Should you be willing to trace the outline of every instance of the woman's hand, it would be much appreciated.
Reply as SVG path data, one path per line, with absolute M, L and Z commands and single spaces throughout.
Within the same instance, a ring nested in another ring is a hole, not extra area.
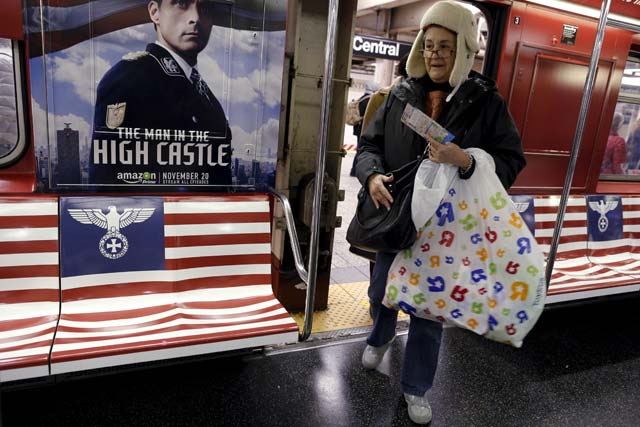
M 429 137 L 426 138 L 430 144 L 429 151 L 429 159 L 437 163 L 442 163 L 451 164 L 461 168 L 464 170 L 470 167 L 471 160 L 469 155 L 457 145 L 453 143 L 442 144 Z
M 368 178 L 367 187 L 377 210 L 382 205 L 389 209 L 390 209 L 393 198 L 387 189 L 384 185 L 386 183 L 393 182 L 393 176 L 387 176 L 379 173 L 375 173 Z

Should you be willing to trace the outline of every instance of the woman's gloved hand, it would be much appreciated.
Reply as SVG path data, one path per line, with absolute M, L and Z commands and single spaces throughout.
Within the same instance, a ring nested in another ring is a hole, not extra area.
M 379 209 L 380 205 L 384 206 L 388 209 L 390 209 L 393 198 L 387 189 L 384 184 L 389 183 L 393 181 L 393 176 L 387 176 L 379 173 L 375 173 L 368 178 L 367 183 L 367 187 L 376 208 Z

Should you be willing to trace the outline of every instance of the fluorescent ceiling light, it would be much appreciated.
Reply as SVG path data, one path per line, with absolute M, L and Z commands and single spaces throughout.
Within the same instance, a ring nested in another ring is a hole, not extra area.
M 599 16 L 599 11 L 595 9 L 585 6 L 572 3 L 566 1 L 558 0 L 529 0 L 529 3 L 534 3 L 549 7 L 567 11 L 573 13 L 591 17 L 598 18 Z
M 624 76 L 622 79 L 622 85 L 625 86 L 640 86 L 640 79 L 636 77 L 628 77 Z
M 600 17 L 600 10 L 586 6 L 575 4 L 567 1 L 559 0 L 529 0 L 529 3 L 533 3 L 581 15 L 597 19 Z M 617 14 L 609 13 L 608 18 L 611 21 L 616 21 L 636 26 L 640 31 L 640 20 Z

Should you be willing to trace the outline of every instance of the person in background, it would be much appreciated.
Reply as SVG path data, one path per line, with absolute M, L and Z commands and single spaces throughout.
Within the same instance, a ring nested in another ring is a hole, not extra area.
M 630 128 L 626 143 L 627 149 L 627 160 L 628 158 L 627 170 L 636 169 L 638 168 L 638 164 L 640 161 L 640 117 L 638 117 Z
M 358 111 L 360 117 L 364 117 L 365 113 L 371 97 L 371 91 L 367 88 L 362 96 L 358 100 Z M 359 141 L 362 130 L 364 129 L 363 124 L 364 118 L 357 123 L 353 125 L 353 133 L 356 137 L 357 143 L 359 147 Z M 355 176 L 355 170 L 358 158 L 358 154 L 356 151 L 350 172 L 350 176 Z
M 372 94 L 363 117 L 362 124 L 362 129 L 365 130 L 378 109 L 383 103 L 386 98 L 393 87 L 408 77 L 406 69 L 406 65 L 409 54 L 405 54 L 400 60 L 397 66 L 396 73 L 398 75 L 394 80 L 390 86 L 380 89 Z
M 400 121 L 407 103 L 425 113 L 456 136 L 452 143 L 442 144 L 432 140 L 428 144 L 429 160 L 457 166 L 461 179 L 473 179 L 476 160 L 462 148 L 478 147 L 490 154 L 495 162 L 495 171 L 505 188 L 509 188 L 526 163 L 519 135 L 505 102 L 498 92 L 495 82 L 471 70 L 478 50 L 477 23 L 469 9 L 456 2 L 446 0 L 433 4 L 422 18 L 419 31 L 407 61 L 408 78 L 395 86 L 361 136 L 356 174 L 360 182 L 367 187 L 377 208 L 389 208 L 394 201 L 384 185 L 394 180 L 385 174 L 414 160 L 424 152 L 427 146 L 427 141 Z M 429 424 L 433 414 L 425 393 L 432 387 L 436 371 L 442 332 L 442 324 L 410 315 L 410 324 L 403 365 L 401 382 L 410 419 L 417 424 Z M 362 356 L 362 364 L 367 369 L 375 369 L 394 340 L 398 312 L 382 305 L 390 268 L 396 254 L 378 252 L 374 272 L 368 292 L 375 321 Z
M 625 141 L 618 133 L 619 129 L 623 122 L 623 115 L 619 113 L 615 113 L 612 122 L 601 170 L 601 174 L 624 174 L 627 161 L 627 147 Z

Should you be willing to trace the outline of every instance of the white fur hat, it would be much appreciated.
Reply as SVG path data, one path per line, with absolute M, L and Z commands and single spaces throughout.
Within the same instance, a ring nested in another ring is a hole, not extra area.
M 414 42 L 407 61 L 407 72 L 410 77 L 421 78 L 427 73 L 424 59 L 420 53 L 423 48 L 423 40 L 426 28 L 431 25 L 438 25 L 456 33 L 457 37 L 456 56 L 449 82 L 452 87 L 456 88 L 465 81 L 473 65 L 475 55 L 479 50 L 477 39 L 478 32 L 477 23 L 473 14 L 468 8 L 454 1 L 445 0 L 437 3 L 430 7 L 421 19 L 420 30 Z

